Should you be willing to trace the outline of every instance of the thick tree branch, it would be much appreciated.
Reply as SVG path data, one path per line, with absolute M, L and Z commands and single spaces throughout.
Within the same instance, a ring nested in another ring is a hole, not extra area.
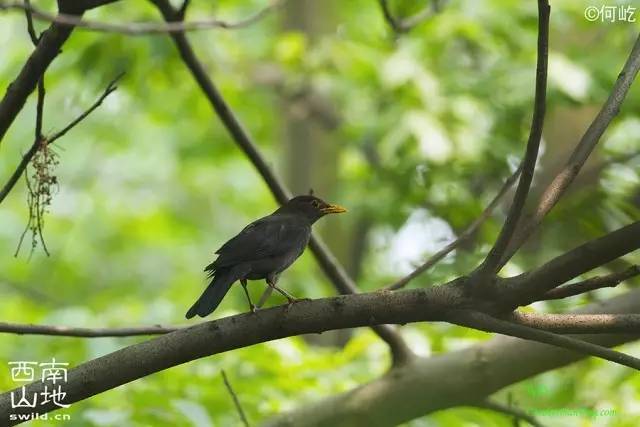
M 577 176 L 611 122 L 619 112 L 621 106 L 640 68 L 640 35 L 639 35 L 620 73 L 608 98 L 595 118 L 577 145 L 563 168 L 545 190 L 540 199 L 533 215 L 524 221 L 504 257 L 503 263 L 510 258 L 540 224 L 544 218 L 557 203 Z
M 271 169 L 260 153 L 249 135 L 224 99 L 195 54 L 183 31 L 170 34 L 183 61 L 193 76 L 234 141 L 242 150 L 257 170 L 278 202 L 282 204 L 287 202 L 290 197 L 290 193 Z M 313 235 L 310 242 L 310 247 L 322 269 L 336 287 L 342 294 L 357 293 L 357 288 L 344 269 L 317 236 Z M 379 325 L 374 328 L 377 334 L 388 343 L 394 357 L 394 362 L 400 363 L 412 357 L 412 353 L 397 331 L 387 325 Z M 167 0 L 151 0 L 159 10 L 167 22 L 174 22 L 181 17 Z
M 283 6 L 286 0 L 274 1 L 250 17 L 234 22 L 230 22 L 214 18 L 188 22 L 180 22 L 158 23 L 152 22 L 120 24 L 85 20 L 75 15 L 61 13 L 57 15 L 53 15 L 41 9 L 19 2 L 0 2 L 0 10 L 20 9 L 30 11 L 37 20 L 53 23 L 66 27 L 74 27 L 96 32 L 117 33 L 132 36 L 172 33 L 176 32 L 206 30 L 215 28 L 228 29 L 237 29 L 246 27 L 257 22 L 273 11 Z
M 436 320 L 439 316 L 436 307 L 442 306 L 444 294 L 437 288 L 432 288 L 428 297 L 425 290 L 408 290 L 396 292 L 382 292 L 334 297 L 311 301 L 303 301 L 290 306 L 282 306 L 264 310 L 254 314 L 248 313 L 199 324 L 164 335 L 152 340 L 133 345 L 81 365 L 69 371 L 65 391 L 67 395 L 64 403 L 73 403 L 161 370 L 199 358 L 242 347 L 294 335 L 309 333 L 318 333 L 334 329 L 368 326 L 383 323 L 404 323 L 421 320 Z M 11 408 L 10 392 L 0 395 L 0 417 L 9 413 L 34 408 Z M 51 402 L 37 408 L 37 412 L 47 412 L 60 408 Z M 27 386 L 27 393 L 41 391 L 42 383 L 36 382 Z
M 504 318 L 509 321 L 542 330 L 563 334 L 611 334 L 615 333 L 636 334 L 640 335 L 640 314 L 626 314 L 622 315 L 610 314 L 587 315 L 581 314 L 564 314 L 530 313 L 513 312 Z M 0 333 L 6 333 L 22 335 L 33 335 L 89 338 L 161 335 L 187 328 L 187 326 L 163 326 L 159 325 L 135 327 L 94 328 L 25 324 L 0 322 Z
M 330 426 L 335 427 L 349 427 L 355 425 L 365 425 L 375 427 L 388 427 L 395 426 L 440 410 L 477 403 L 503 388 L 544 372 L 560 368 L 583 358 L 582 355 L 555 347 L 508 337 L 498 337 L 462 350 L 415 359 L 411 364 L 396 368 L 381 377 L 347 392 L 331 396 L 314 403 L 304 405 L 291 412 L 278 415 L 262 424 L 266 426 L 293 426 L 304 425 L 310 427 Z M 637 313 L 640 309 L 640 291 L 636 290 L 605 302 L 591 305 L 575 313 Z M 587 335 L 580 337 L 592 343 L 610 347 L 635 340 L 638 335 Z M 443 373 L 455 373 L 455 375 L 443 375 Z
M 395 290 L 403 288 L 412 280 L 434 266 L 448 254 L 470 238 L 491 215 L 504 196 L 512 186 L 518 177 L 522 169 L 522 162 L 514 173 L 506 180 L 500 190 L 477 219 L 470 224 L 456 239 L 434 254 L 426 261 L 412 272 L 393 284 L 386 287 L 387 290 Z
M 550 300 L 561 299 L 581 294 L 598 289 L 609 287 L 615 287 L 627 279 L 640 275 L 640 265 L 634 265 L 623 271 L 613 273 L 603 276 L 599 276 L 553 289 L 545 293 L 539 300 Z
M 640 366 L 640 362 L 630 356 L 608 350 L 598 345 L 533 329 L 503 320 L 496 319 L 482 313 L 462 312 L 459 308 L 469 304 L 464 295 L 464 284 L 457 282 L 445 285 L 423 289 L 358 294 L 300 302 L 291 306 L 281 306 L 254 313 L 247 313 L 200 324 L 173 332 L 154 339 L 133 345 L 83 364 L 69 371 L 65 391 L 67 395 L 65 403 L 72 403 L 162 370 L 202 357 L 285 337 L 309 333 L 316 333 L 336 329 L 370 326 L 374 324 L 402 324 L 420 321 L 451 321 L 478 329 L 498 331 L 569 348 L 608 359 L 625 365 Z M 0 415 L 23 409 L 33 412 L 33 408 L 10 408 L 10 392 L 0 395 Z M 27 386 L 28 395 L 41 391 L 42 383 L 38 381 Z M 47 412 L 58 408 L 55 404 L 39 406 L 38 411 Z M 411 366 L 416 362 L 414 357 L 408 363 L 396 366 Z M 458 310 L 453 313 L 448 309 L 452 306 Z
M 450 318 L 446 308 L 469 304 L 461 287 L 452 285 L 434 289 L 393 293 L 362 294 L 301 303 L 288 309 L 276 308 L 254 315 L 248 314 L 206 323 L 172 333 L 158 339 L 132 346 L 82 365 L 70 372 L 69 385 L 74 391 L 68 394 L 68 399 L 79 400 L 159 370 L 206 355 L 290 335 L 345 327 L 366 326 L 379 323 L 403 323 L 422 320 L 445 320 Z M 272 172 L 211 81 L 193 52 L 182 32 L 171 34 L 184 60 L 234 139 L 242 148 L 256 166 L 279 201 L 287 200 L 288 193 Z M 571 256 L 574 251 L 560 257 L 528 275 L 513 282 L 529 284 L 527 289 L 548 289 L 561 283 L 564 278 L 579 271 L 576 275 L 582 274 L 586 268 L 612 256 L 607 252 L 638 248 L 613 241 L 614 232 L 592 243 L 581 260 Z M 604 350 L 599 346 L 544 332 L 493 317 L 482 312 L 464 312 L 456 313 L 457 321 L 472 327 L 511 334 L 597 355 L 637 368 L 638 360 L 619 353 Z M 357 291 L 355 285 L 337 262 L 318 240 L 313 240 L 311 246 L 324 270 L 341 292 L 352 293 Z M 408 350 L 395 331 L 381 324 L 376 329 L 395 348 L 394 357 Z M 170 24 L 176 15 L 169 3 L 163 0 L 154 0 L 162 11 L 162 4 L 172 12 L 167 19 Z M 8 397 L 6 393 L 0 397 L 0 410 L 7 408 Z M 392 376 L 404 372 L 404 368 L 394 368 Z M 407 364 L 407 369 L 420 362 L 410 359 Z M 547 279 L 553 284 L 531 285 Z M 38 390 L 41 384 L 30 385 L 30 390 Z M 622 342 L 604 339 L 603 344 Z M 507 288 L 504 292 L 516 294 L 513 289 Z M 598 242 L 607 238 L 611 240 L 608 244 Z M 497 269 L 504 257 L 499 256 Z M 500 236 L 507 228 L 508 218 Z M 611 248 L 614 244 L 625 248 Z M 253 149 L 255 160 L 249 154 Z M 522 203 L 526 200 L 528 185 Z M 405 416 L 390 414 L 386 416 Z M 183 45 L 177 39 L 183 39 Z
M 534 301 L 538 299 L 548 291 L 578 276 L 634 251 L 640 248 L 640 220 L 599 238 L 590 241 L 550 261 L 537 269 L 502 283 L 505 288 L 510 286 L 520 289 L 522 293 L 512 292 L 511 295 L 523 298 L 519 301 Z
M 547 0 L 538 0 L 538 28 L 537 57 L 534 106 L 533 116 L 523 164 L 523 168 L 513 201 L 502 229 L 495 243 L 486 258 L 477 271 L 479 277 L 485 277 L 495 274 L 509 258 L 502 259 L 515 231 L 525 205 L 533 177 L 542 134 L 546 105 L 546 97 L 549 23 L 550 7 Z

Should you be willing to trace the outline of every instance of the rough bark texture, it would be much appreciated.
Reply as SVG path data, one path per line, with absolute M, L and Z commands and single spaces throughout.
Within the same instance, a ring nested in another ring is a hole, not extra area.
M 310 427 L 392 426 L 440 410 L 476 402 L 505 387 L 541 373 L 562 367 L 582 359 L 581 355 L 551 346 L 509 337 L 498 337 L 461 351 L 417 359 L 405 366 L 395 368 L 382 377 L 348 392 L 334 396 L 265 422 L 264 426 L 295 426 L 304 425 Z M 610 300 L 602 304 L 595 304 L 575 313 L 632 313 L 640 310 L 640 291 L 633 292 Z M 638 335 L 592 335 L 580 337 L 588 341 L 611 347 L 637 339 Z

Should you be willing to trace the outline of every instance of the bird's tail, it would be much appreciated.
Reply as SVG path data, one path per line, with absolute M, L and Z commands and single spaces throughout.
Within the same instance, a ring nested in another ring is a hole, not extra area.
M 235 269 L 226 269 L 225 268 L 216 270 L 210 283 L 201 296 L 188 311 L 185 318 L 189 319 L 193 317 L 197 314 L 201 317 L 205 317 L 214 311 L 220 303 L 230 288 L 233 283 L 241 277 Z

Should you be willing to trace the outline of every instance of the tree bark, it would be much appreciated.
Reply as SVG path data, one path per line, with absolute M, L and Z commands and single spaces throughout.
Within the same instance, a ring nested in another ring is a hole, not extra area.
M 395 368 L 382 377 L 348 392 L 329 397 L 319 402 L 309 404 L 289 413 L 266 420 L 265 426 L 347 427 L 364 425 L 378 427 L 393 426 L 440 410 L 469 404 L 483 399 L 503 388 L 541 373 L 559 368 L 583 359 L 582 355 L 552 346 L 509 337 L 499 337 L 460 351 L 424 358 L 416 358 L 409 364 Z M 632 313 L 640 311 L 640 289 L 599 304 L 594 304 L 574 313 Z M 636 340 L 638 335 L 580 335 L 583 340 L 610 347 Z

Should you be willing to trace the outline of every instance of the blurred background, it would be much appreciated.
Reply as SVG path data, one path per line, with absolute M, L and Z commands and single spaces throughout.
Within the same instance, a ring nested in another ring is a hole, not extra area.
M 478 216 L 517 166 L 523 154 L 531 118 L 535 71 L 537 20 L 536 3 L 513 0 L 452 0 L 406 34 L 394 35 L 375 0 L 292 0 L 259 21 L 243 29 L 194 32 L 188 35 L 209 73 L 277 173 L 297 195 L 313 189 L 318 196 L 348 207 L 349 214 L 324 219 L 316 228 L 364 292 L 392 283 L 454 238 Z M 127 72 L 116 91 L 91 116 L 56 143 L 58 188 L 45 219 L 44 237 L 50 256 L 38 245 L 32 252 L 29 233 L 17 257 L 13 256 L 28 218 L 27 187 L 22 179 L 0 208 L 0 312 L 5 322 L 95 327 L 190 324 L 183 315 L 206 285 L 202 271 L 220 245 L 249 222 L 277 208 L 267 187 L 219 122 L 166 35 L 133 37 L 76 30 L 46 74 L 45 135 L 57 131 L 90 105 L 119 72 Z M 386 346 L 368 328 L 275 341 L 203 359 L 153 375 L 71 406 L 69 426 L 198 426 L 239 425 L 236 410 L 219 374 L 225 368 L 251 422 L 351 389 L 383 374 L 391 363 Z M 552 1 L 548 103 L 543 145 L 532 192 L 535 199 L 555 175 L 606 98 L 640 30 L 640 23 L 588 21 L 583 14 L 592 1 Z M 525 248 L 502 271 L 506 276 L 523 272 L 583 242 L 638 219 L 640 203 L 640 92 L 637 83 L 576 183 Z M 551 426 L 636 426 L 640 420 L 640 378 L 621 366 L 590 359 L 513 386 L 499 393 L 500 400 L 509 395 L 522 407 L 614 408 L 616 417 L 551 417 Z M 147 338 L 77 338 L 0 335 L 0 385 L 4 391 L 16 387 L 9 370 L 9 361 L 64 361 L 73 366 Z M 500 230 L 509 197 L 472 239 L 409 286 L 435 286 L 470 270 L 481 261 Z M 451 352 L 490 338 L 487 334 L 437 322 L 404 326 L 401 331 L 414 351 L 424 356 Z M 32 50 L 22 12 L 0 13 L 0 90 L 5 91 Z M 0 180 L 4 184 L 33 140 L 36 98 L 33 94 L 4 139 L 0 153 Z M 309 252 L 281 277 L 280 285 L 295 295 L 315 298 L 336 294 Z M 455 408 L 409 422 L 410 426 L 513 425 L 504 415 L 476 409 Z M 213 2 L 193 1 L 186 19 L 220 18 L 231 22 L 246 18 L 267 5 L 265 1 L 224 0 Z M 85 18 L 107 22 L 162 21 L 155 8 L 146 2 L 123 1 L 86 13 Z M 530 309 L 559 312 L 625 292 L 626 285 L 560 301 L 537 303 Z M 247 311 L 242 288 L 234 287 L 211 319 Z M 389 2 L 396 16 L 411 16 L 429 2 L 398 0 Z M 249 289 L 256 300 L 264 289 L 264 282 L 251 282 Z M 55 12 L 54 1 L 38 1 L 36 6 Z M 640 5 L 636 2 L 608 0 L 605 5 Z M 285 302 L 273 294 L 267 305 Z M 639 344 L 630 344 L 624 351 L 640 351 Z M 638 253 L 627 260 L 639 263 Z

